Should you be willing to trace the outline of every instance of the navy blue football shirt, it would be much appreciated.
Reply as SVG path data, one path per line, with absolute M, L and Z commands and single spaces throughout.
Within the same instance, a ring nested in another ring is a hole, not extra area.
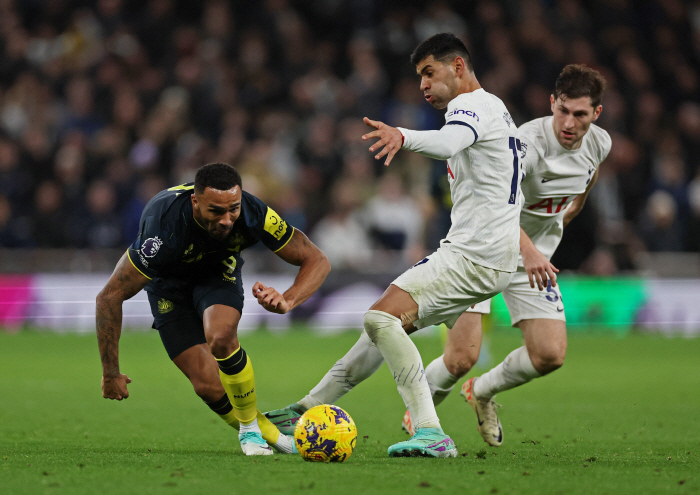
M 140 220 L 139 235 L 128 250 L 128 257 L 137 270 L 150 280 L 145 290 L 154 294 L 182 303 L 191 302 L 191 288 L 218 274 L 225 280 L 234 283 L 240 278 L 240 271 L 244 262 L 241 256 L 241 251 L 261 241 L 272 251 L 277 252 L 289 242 L 294 231 L 276 212 L 259 199 L 242 190 L 241 212 L 226 240 L 216 240 L 194 219 L 191 198 L 195 184 L 189 183 L 164 190 L 151 199 L 144 209 Z

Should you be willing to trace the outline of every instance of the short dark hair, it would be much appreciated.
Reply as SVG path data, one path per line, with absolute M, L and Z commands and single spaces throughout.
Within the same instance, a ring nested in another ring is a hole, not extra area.
M 453 59 L 458 56 L 464 59 L 469 71 L 473 73 L 473 66 L 470 54 L 464 43 L 458 37 L 451 33 L 439 33 L 425 40 L 418 45 L 411 55 L 411 64 L 416 65 L 426 58 L 432 55 L 435 60 L 442 61 L 449 57 Z
M 600 105 L 602 101 L 602 97 L 606 87 L 606 82 L 603 76 L 597 71 L 583 64 L 572 64 L 565 66 L 555 82 L 554 97 L 563 101 L 568 98 L 574 99 L 588 96 L 594 108 Z
M 199 168 L 195 176 L 194 189 L 196 194 L 202 194 L 207 187 L 219 190 L 228 190 L 238 185 L 242 190 L 242 184 L 241 177 L 237 170 L 232 166 L 224 163 L 210 163 Z

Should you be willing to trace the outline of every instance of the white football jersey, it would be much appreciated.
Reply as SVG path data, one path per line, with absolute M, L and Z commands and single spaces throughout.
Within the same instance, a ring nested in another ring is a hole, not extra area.
M 446 115 L 446 125 L 458 125 L 467 124 L 475 134 L 476 142 L 447 160 L 448 177 L 453 205 L 451 213 L 451 227 L 445 240 L 457 245 L 464 255 L 473 262 L 498 270 L 515 272 L 519 250 L 519 215 L 523 203 L 520 185 L 522 174 L 516 137 L 517 128 L 504 104 L 500 99 L 480 88 L 470 93 L 461 94 L 449 103 Z
M 561 146 L 557 140 L 552 125 L 553 116 L 533 120 L 521 126 L 518 130 L 518 137 L 521 143 L 521 155 L 525 176 L 522 182 L 522 190 L 525 200 L 520 217 L 520 225 L 543 255 L 550 259 L 560 242 L 563 234 L 563 220 L 566 208 L 577 196 L 585 191 L 599 165 L 607 156 L 611 148 L 611 138 L 607 132 L 594 124 L 590 126 L 589 130 L 583 138 L 580 148 L 571 151 Z M 518 263 L 522 266 L 522 260 Z
M 440 131 L 411 131 L 400 128 L 405 137 L 404 148 L 436 158 L 447 160 L 447 171 L 453 205 L 451 212 L 451 227 L 446 238 L 440 243 L 451 243 L 466 257 L 474 263 L 497 270 L 512 272 L 516 271 L 519 252 L 519 218 L 522 205 L 520 147 L 516 137 L 517 128 L 503 102 L 498 98 L 482 89 L 460 94 L 447 105 L 446 124 Z

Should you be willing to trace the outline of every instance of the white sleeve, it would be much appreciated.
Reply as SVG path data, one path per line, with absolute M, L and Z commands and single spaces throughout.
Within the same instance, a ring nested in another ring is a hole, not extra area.
M 446 125 L 439 130 L 420 131 L 398 128 L 404 138 L 403 149 L 416 152 L 434 159 L 445 160 L 449 159 L 460 151 L 470 146 L 476 142 L 477 138 L 476 132 L 472 128 L 459 125 Z

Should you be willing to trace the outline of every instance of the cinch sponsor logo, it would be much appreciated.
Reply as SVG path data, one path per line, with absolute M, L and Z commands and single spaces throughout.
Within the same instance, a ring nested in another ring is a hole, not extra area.
M 466 110 L 456 109 L 447 114 L 448 118 L 452 116 L 461 114 L 474 118 L 478 121 L 479 121 L 479 117 L 472 111 Z
M 255 389 L 253 388 L 248 392 L 244 394 L 240 395 L 235 395 L 234 393 L 234 398 L 235 398 L 239 399 L 248 397 L 250 394 L 254 393 Z

